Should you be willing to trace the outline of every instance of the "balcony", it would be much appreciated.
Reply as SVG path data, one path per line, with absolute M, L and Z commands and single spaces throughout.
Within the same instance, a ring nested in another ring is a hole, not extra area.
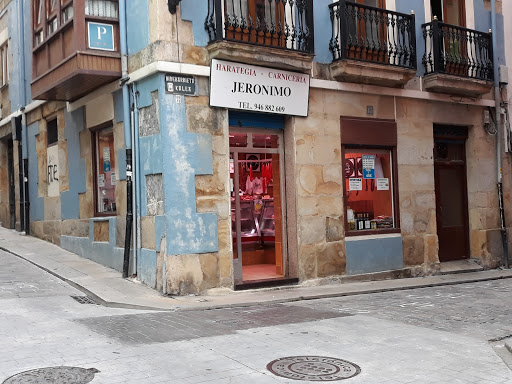
M 34 17 L 32 30 L 33 42 L 32 78 L 31 89 L 33 99 L 48 100 L 74 101 L 96 89 L 121 77 L 121 60 L 119 50 L 118 0 L 64 0 L 56 2 L 51 2 L 40 0 L 34 0 L 33 15 L 38 14 L 43 16 Z M 54 7 L 48 11 L 46 7 Z
M 485 33 L 447 24 L 436 20 L 422 26 L 426 49 L 422 61 L 426 73 L 423 84 L 425 89 L 432 92 L 437 92 L 470 97 L 478 97 L 489 92 L 492 88 L 494 76 L 493 63 L 492 38 L 490 33 Z
M 303 72 L 311 71 L 314 49 L 313 0 L 290 1 L 286 0 L 208 0 L 208 12 L 205 22 L 205 28 L 209 37 L 208 50 L 211 58 L 222 59 Z
M 417 68 L 415 22 L 414 15 L 409 15 L 347 1 L 342 0 L 329 5 L 332 28 L 332 35 L 329 46 L 333 56 L 333 62 L 331 66 L 331 73 L 336 80 L 343 81 L 394 87 L 402 87 L 415 76 Z

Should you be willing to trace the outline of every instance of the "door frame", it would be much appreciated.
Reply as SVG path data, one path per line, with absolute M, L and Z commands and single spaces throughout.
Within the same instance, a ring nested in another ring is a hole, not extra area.
M 435 192 L 436 214 L 436 234 L 439 238 L 440 221 L 443 216 L 439 214 L 440 204 L 439 183 L 438 176 L 436 172 L 436 168 L 462 168 L 463 178 L 462 182 L 463 192 L 462 190 L 464 209 L 464 227 L 466 255 L 465 259 L 453 259 L 456 260 L 462 260 L 469 259 L 471 250 L 470 246 L 469 219 L 468 189 L 467 180 L 467 167 L 466 146 L 467 136 L 444 135 L 434 134 L 434 147 L 437 142 L 443 142 L 455 144 L 461 144 L 463 160 L 463 164 L 456 164 L 452 161 L 448 161 L 436 160 L 434 154 L 434 175 L 435 181 L 434 188 Z M 439 262 L 450 261 L 452 260 L 446 260 L 442 261 L 440 257 L 440 242 L 439 245 L 438 256 Z
M 288 257 L 288 235 L 286 230 L 287 224 L 286 196 L 285 169 L 285 138 L 284 131 L 280 129 L 250 128 L 241 128 L 233 126 L 229 126 L 229 133 L 258 134 L 267 134 L 278 135 L 279 139 L 279 147 L 270 149 L 260 148 L 253 148 L 252 143 L 248 141 L 248 147 L 229 147 L 229 155 L 233 154 L 235 176 L 239 174 L 239 164 L 238 153 L 273 154 L 279 154 L 280 178 L 281 207 L 282 221 L 282 252 L 283 280 L 289 276 Z M 243 261 L 243 257 L 241 235 L 241 224 L 238 216 L 235 215 L 237 252 L 238 257 L 233 259 L 233 275 L 235 285 L 244 284 L 242 271 Z M 240 212 L 240 195 L 235 192 L 239 190 L 239 178 L 234 177 L 235 205 L 235 212 Z M 230 213 L 231 211 L 231 197 L 230 199 Z

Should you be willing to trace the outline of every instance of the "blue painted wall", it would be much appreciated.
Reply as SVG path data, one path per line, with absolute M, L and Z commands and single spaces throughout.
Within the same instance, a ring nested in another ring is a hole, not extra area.
M 159 134 L 140 138 L 141 182 L 142 216 L 147 215 L 146 204 L 145 174 L 163 173 L 165 225 L 168 234 L 167 239 L 167 253 L 176 255 L 181 254 L 192 254 L 218 251 L 217 215 L 212 213 L 196 213 L 195 175 L 213 174 L 213 166 L 211 136 L 207 135 L 188 132 L 186 125 L 186 115 L 185 102 L 177 103 L 174 95 L 165 94 L 164 74 L 159 74 L 139 83 L 138 88 L 140 95 L 140 108 L 152 105 L 151 93 L 158 90 L 160 130 Z
M 28 155 L 28 161 L 29 165 L 28 169 L 29 187 L 30 211 L 30 221 L 40 221 L 44 220 L 44 198 L 38 196 L 38 160 L 36 146 L 36 140 L 40 130 L 39 126 L 39 122 L 35 122 L 27 127 Z
M 128 55 L 133 55 L 149 45 L 149 9 L 148 0 L 132 0 L 126 2 L 127 24 L 127 33 Z
M 10 68 L 10 75 L 9 96 L 11 103 L 11 112 L 16 111 L 30 103 L 31 99 L 30 85 L 31 75 L 31 60 L 32 56 L 31 47 L 31 30 L 30 17 L 20 17 L 19 12 L 21 1 L 23 1 L 24 11 L 25 15 L 30 15 L 30 0 L 14 0 L 7 6 L 8 18 L 8 32 L 10 40 L 9 42 L 14 65 Z M 20 19 L 22 20 L 24 31 L 24 54 L 21 46 Z M 21 73 L 19 64 L 24 58 L 25 62 L 25 73 Z M 25 95 L 22 94 L 25 89 Z
M 425 72 L 425 70 L 422 64 L 422 58 L 424 54 L 425 50 L 425 42 L 423 36 L 422 28 L 422 24 L 424 24 L 426 19 L 425 15 L 424 2 L 423 0 L 396 0 L 396 10 L 401 13 L 410 14 L 411 10 L 415 11 L 416 40 L 417 60 L 418 76 L 422 76 Z
M 84 107 L 70 113 L 65 110 L 65 137 L 67 144 L 68 160 L 69 190 L 61 193 L 61 219 L 79 219 L 79 193 L 86 193 L 86 166 L 85 159 L 81 156 L 80 149 L 80 133 L 84 128 Z
M 386 237 L 367 239 L 359 239 L 355 238 L 347 239 L 346 244 L 346 273 L 349 275 L 371 273 L 399 269 L 403 269 L 403 259 L 402 240 L 401 236 L 395 236 L 393 237 Z
M 315 0 L 314 13 L 315 39 L 315 61 L 322 63 L 331 63 L 333 59 L 332 53 L 329 49 L 329 43 L 332 36 L 332 24 L 330 18 L 330 13 L 328 5 L 333 3 L 331 0 Z
M 191 21 L 192 23 L 194 38 L 194 42 L 196 46 L 205 46 L 208 44 L 209 38 L 204 26 L 205 21 L 208 14 L 208 9 L 207 0 L 188 0 L 180 2 L 181 16 L 182 20 Z
M 483 0 L 474 0 L 475 24 L 475 29 L 484 32 L 488 32 L 492 25 L 491 20 L 491 12 L 486 10 L 484 6 Z M 497 33 L 497 47 L 498 65 L 505 65 L 506 62 L 505 53 L 504 20 L 503 15 L 497 13 L 496 18 L 496 23 L 497 31 L 493 31 L 493 33 Z

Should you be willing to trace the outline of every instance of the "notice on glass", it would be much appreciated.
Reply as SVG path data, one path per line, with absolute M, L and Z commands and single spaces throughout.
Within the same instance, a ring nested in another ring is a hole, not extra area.
M 350 178 L 349 181 L 349 190 L 352 191 L 362 191 L 362 187 L 363 183 L 362 182 L 362 178 Z
M 389 190 L 389 179 L 387 178 L 378 178 L 377 181 L 377 190 L 381 190 L 382 191 L 387 190 L 385 191 Z
M 104 147 L 103 150 L 103 161 L 110 161 L 110 147 Z
M 117 173 L 113 172 L 110 174 L 111 180 L 111 185 L 113 185 L 113 186 L 117 184 L 116 174 Z
M 105 187 L 105 175 L 103 174 L 99 174 L 98 177 L 98 187 L 102 188 Z

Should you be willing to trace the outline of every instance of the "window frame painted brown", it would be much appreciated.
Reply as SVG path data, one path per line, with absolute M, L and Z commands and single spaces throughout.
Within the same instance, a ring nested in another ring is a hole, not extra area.
M 395 120 L 375 119 L 342 116 L 340 120 L 341 140 L 342 177 L 344 209 L 345 236 L 350 237 L 369 235 L 394 234 L 401 233 L 400 222 L 398 179 L 397 140 L 397 126 Z M 346 210 L 348 197 L 346 189 L 345 160 L 345 156 L 347 148 L 376 149 L 382 149 L 391 151 L 391 160 L 392 178 L 391 182 L 393 190 L 392 194 L 393 204 L 393 217 L 396 228 L 384 229 L 358 230 L 349 230 Z
M 89 128 L 91 135 L 91 143 L 92 163 L 93 171 L 92 169 L 93 183 L 93 191 L 94 217 L 111 217 L 117 215 L 117 206 L 115 211 L 103 212 L 99 212 L 98 205 L 98 170 L 97 153 L 98 149 L 96 143 L 97 139 L 97 135 L 100 131 L 105 130 L 110 128 L 114 129 L 114 121 L 108 121 L 93 127 Z M 110 156 L 115 156 L 114 152 Z M 115 142 L 115 135 L 114 140 Z

